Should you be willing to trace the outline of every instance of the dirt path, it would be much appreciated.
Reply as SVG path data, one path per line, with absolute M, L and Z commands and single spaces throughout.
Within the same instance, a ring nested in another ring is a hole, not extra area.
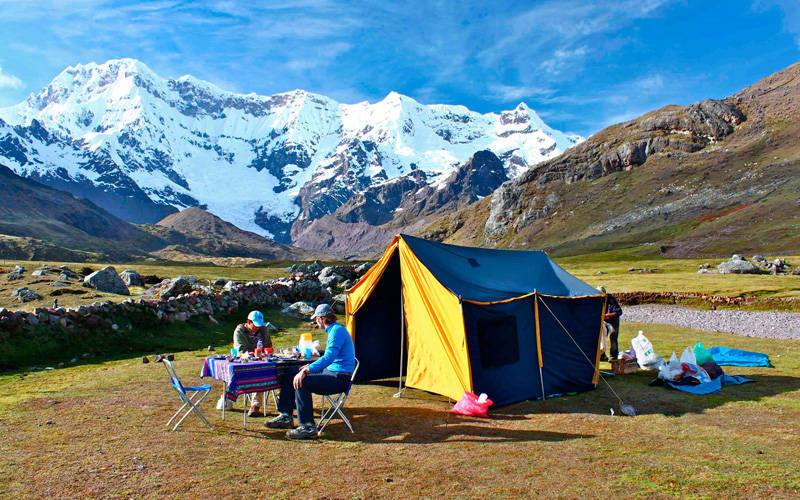
M 745 336 L 769 338 L 779 338 L 800 339 L 800 313 L 757 311 L 719 310 L 697 310 L 679 306 L 649 304 L 647 305 L 629 306 L 624 308 L 622 319 L 628 321 L 669 324 L 708 331 L 728 332 Z

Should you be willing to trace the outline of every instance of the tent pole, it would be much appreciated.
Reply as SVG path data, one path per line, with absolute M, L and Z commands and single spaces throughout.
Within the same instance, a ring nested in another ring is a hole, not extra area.
M 546 399 L 546 397 L 543 380 L 543 372 L 542 368 L 543 364 L 541 349 L 540 323 L 539 316 L 539 310 L 538 306 L 539 296 L 535 289 L 534 293 L 535 309 L 536 333 L 537 344 L 538 364 L 542 395 L 542 400 Z
M 402 382 L 403 360 L 403 355 L 405 343 L 405 330 L 404 307 L 402 286 L 401 282 L 400 299 L 400 309 L 401 315 L 400 319 L 401 324 L 400 351 L 400 367 L 398 379 L 398 392 L 392 396 L 399 399 L 402 394 Z

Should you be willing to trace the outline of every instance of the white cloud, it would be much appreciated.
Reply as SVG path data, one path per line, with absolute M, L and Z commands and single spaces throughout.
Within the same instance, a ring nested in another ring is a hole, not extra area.
M 632 82 L 633 88 L 645 93 L 654 93 L 660 91 L 664 85 L 663 77 L 659 74 L 653 74 L 641 78 Z
M 20 79 L 13 75 L 7 73 L 3 71 L 2 67 L 0 67 L 0 88 L 20 89 L 24 87 L 23 83 Z

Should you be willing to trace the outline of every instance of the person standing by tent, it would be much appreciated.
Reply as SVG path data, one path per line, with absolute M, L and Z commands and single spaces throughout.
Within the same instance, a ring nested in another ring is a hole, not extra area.
M 268 348 L 272 347 L 271 337 L 267 334 L 265 320 L 262 312 L 255 310 L 249 313 L 246 322 L 238 325 L 235 329 L 233 335 L 233 348 L 237 350 L 241 355 L 247 352 L 254 352 L 260 340 L 262 343 L 262 347 Z M 254 393 L 252 399 L 251 406 L 247 416 L 254 417 L 263 416 L 261 409 L 264 398 L 264 393 Z M 217 409 L 222 409 L 223 404 L 230 404 L 225 401 L 225 396 L 223 393 L 217 405 Z
M 290 429 L 293 425 L 292 411 L 297 407 L 299 427 L 287 432 L 287 437 L 291 439 L 313 439 L 317 437 L 317 431 L 313 417 L 312 393 L 316 394 L 329 395 L 344 392 L 350 384 L 351 376 L 355 368 L 355 349 L 351 336 L 345 327 L 338 323 L 330 304 L 319 304 L 312 317 L 320 328 L 325 330 L 328 336 L 324 355 L 313 363 L 302 367 L 293 376 L 290 370 L 281 378 L 281 388 L 278 404 L 279 415 L 266 423 L 268 428 L 285 428 Z
M 599 286 L 598 290 L 607 295 L 606 307 L 606 311 L 604 316 L 604 320 L 609 337 L 609 342 L 603 347 L 607 347 L 611 350 L 608 354 L 609 359 L 614 359 L 618 357 L 618 342 L 620 319 L 622 313 L 622 309 L 618 301 L 612 294 L 608 294 L 604 286 Z M 606 353 L 604 351 L 600 360 L 605 360 Z

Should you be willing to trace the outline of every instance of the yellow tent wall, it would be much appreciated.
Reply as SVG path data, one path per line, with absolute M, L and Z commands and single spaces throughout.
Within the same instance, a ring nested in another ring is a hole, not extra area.
M 347 313 L 347 328 L 358 346 L 358 334 L 355 314 L 367 300 L 373 289 L 379 282 L 394 252 L 399 252 L 406 330 L 406 341 L 408 356 L 406 375 L 406 386 L 441 394 L 457 400 L 461 398 L 463 391 L 473 389 L 462 311 L 459 299 L 443 286 L 417 258 L 401 238 L 395 237 L 381 258 L 349 292 L 346 305 Z

